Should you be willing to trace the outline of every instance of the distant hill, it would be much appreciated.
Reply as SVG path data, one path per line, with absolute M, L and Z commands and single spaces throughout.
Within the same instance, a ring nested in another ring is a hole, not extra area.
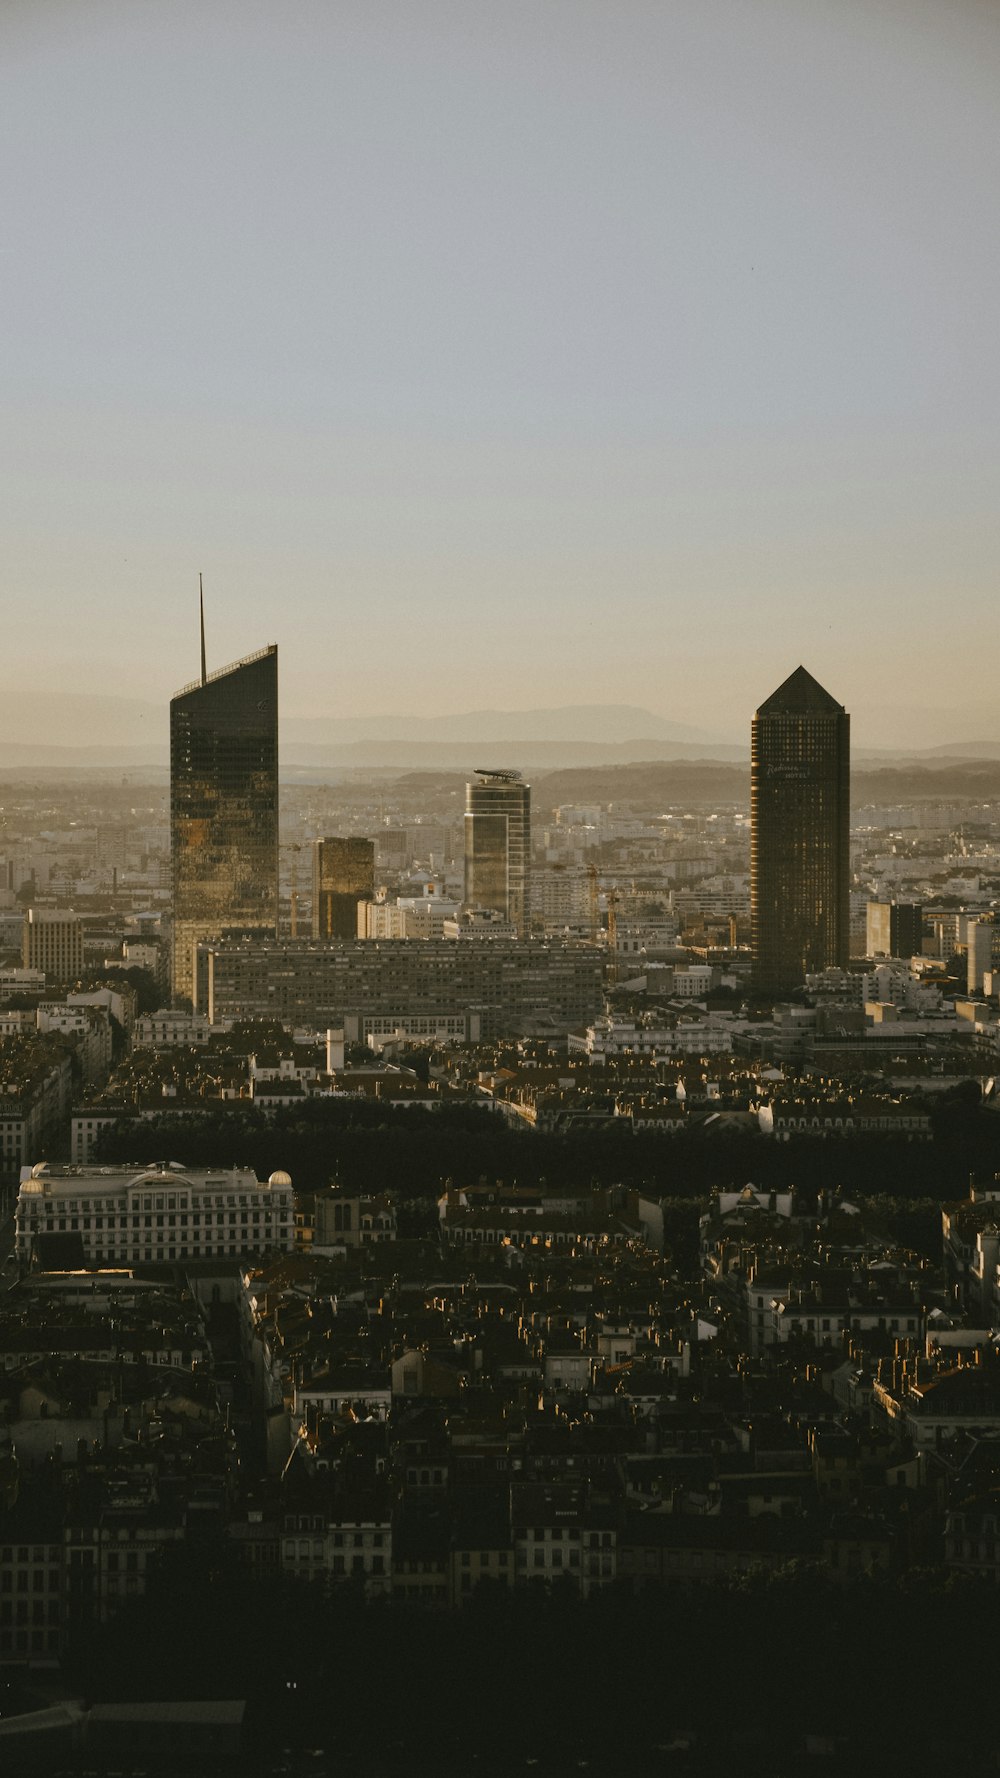
M 470 771 L 480 768 L 510 767 L 527 772 L 564 767 L 641 762 L 650 760 L 717 757 L 725 761 L 747 758 L 747 748 L 640 738 L 621 742 L 580 739 L 559 742 L 532 738 L 489 737 L 465 742 L 431 741 L 402 737 L 380 741 L 359 741 L 344 745 L 314 745 L 282 740 L 283 771 L 297 765 L 313 770 L 324 765 L 350 769 L 379 768 L 412 764 L 428 769 Z
M 671 804 L 731 803 L 749 800 L 749 766 L 731 765 L 702 760 L 650 761 L 630 765 L 567 769 L 546 774 L 538 783 L 533 796 L 534 811 L 544 813 L 567 803 L 591 803 L 664 808 Z
M 542 743 L 623 743 L 643 737 L 649 740 L 688 743 L 718 743 L 719 738 L 692 726 L 661 717 L 643 708 L 613 704 L 584 704 L 516 711 L 486 710 L 435 716 L 388 714 L 370 717 L 318 718 L 289 717 L 283 724 L 285 743 L 300 752 L 299 743 L 328 747 L 373 741 L 383 748 L 399 742 L 480 745 L 487 742 Z
M 687 803 L 693 805 L 740 802 L 749 806 L 749 764 L 738 766 L 703 760 L 648 761 L 629 765 L 573 768 L 544 774 L 535 785 L 534 808 L 543 813 L 564 803 L 589 803 L 650 806 Z M 1000 760 L 968 763 L 859 768 L 852 772 L 852 804 L 856 808 L 869 804 L 911 803 L 916 801 L 957 800 L 987 801 L 1000 800 Z

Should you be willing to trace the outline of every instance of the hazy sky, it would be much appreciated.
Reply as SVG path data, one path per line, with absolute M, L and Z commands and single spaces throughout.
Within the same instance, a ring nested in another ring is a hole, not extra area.
M 800 659 L 874 730 L 873 707 L 992 701 L 997 620 L 1000 253 L 1000 7 L 992 0 L 111 0 L 6 0 L 1 8 L 3 638 L 7 674 L 23 684 L 164 698 L 197 671 L 197 572 L 205 571 L 211 665 L 278 640 L 284 711 L 312 715 L 617 701 L 731 731 Z

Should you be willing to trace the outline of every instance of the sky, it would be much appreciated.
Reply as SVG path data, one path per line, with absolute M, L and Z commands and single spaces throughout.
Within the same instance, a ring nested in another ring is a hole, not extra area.
M 9 681 L 161 702 L 197 672 L 197 578 L 205 574 L 210 667 L 278 641 L 283 712 L 337 718 L 624 702 L 728 737 L 800 660 L 853 712 L 858 741 L 963 740 L 992 722 L 999 544 L 1000 7 L 990 0 L 246 0 L 6 0 L 0 11 L 0 375 L 0 631 Z M 60 720 L 57 696 L 46 701 L 52 741 L 81 739 Z

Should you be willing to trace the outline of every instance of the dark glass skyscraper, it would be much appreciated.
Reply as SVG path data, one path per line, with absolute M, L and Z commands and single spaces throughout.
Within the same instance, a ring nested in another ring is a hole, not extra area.
M 170 701 L 171 787 L 171 836 L 173 899 L 172 990 L 175 1004 L 192 1001 L 194 945 L 200 940 L 240 931 L 276 935 L 278 895 L 278 710 L 277 647 L 273 645 L 207 677 L 186 687 Z
M 759 708 L 752 721 L 751 762 L 751 911 L 753 986 L 762 995 L 777 997 L 801 986 L 806 972 L 847 964 L 849 953 L 849 883 L 850 717 L 801 665 Z
M 477 782 L 468 782 L 465 822 L 465 845 L 464 898 L 466 906 L 493 909 L 515 925 L 519 936 L 527 936 L 530 907 L 530 786 L 523 782 L 519 772 L 511 770 L 478 771 Z

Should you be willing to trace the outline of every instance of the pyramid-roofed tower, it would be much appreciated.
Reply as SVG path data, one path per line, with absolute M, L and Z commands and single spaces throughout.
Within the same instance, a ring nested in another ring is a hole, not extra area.
M 835 700 L 801 664 L 788 677 L 759 707 L 757 714 L 762 715 L 827 713 L 831 715 L 844 714 L 844 707 Z
M 801 665 L 758 708 L 751 726 L 751 917 L 754 990 L 774 1000 L 801 988 L 807 973 L 847 965 L 849 954 L 849 903 L 850 719 L 846 711 Z

